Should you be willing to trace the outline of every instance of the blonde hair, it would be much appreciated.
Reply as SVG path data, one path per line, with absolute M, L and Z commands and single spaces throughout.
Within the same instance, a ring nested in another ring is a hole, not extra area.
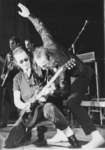
M 46 48 L 40 47 L 41 48 L 36 48 L 34 52 L 33 51 L 33 55 L 34 61 L 38 59 L 40 60 L 41 59 L 44 57 L 47 57 L 48 60 L 50 60 L 51 56 L 54 60 L 56 65 L 57 64 L 60 66 L 64 64 L 69 58 L 68 56 L 60 46 L 59 48 L 57 47 L 56 49 L 52 50 Z

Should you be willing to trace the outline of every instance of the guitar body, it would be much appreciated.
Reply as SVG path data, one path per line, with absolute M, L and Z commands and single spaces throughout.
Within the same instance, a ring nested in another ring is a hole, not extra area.
M 38 104 L 40 103 L 33 103 L 32 107 L 31 108 L 31 112 L 25 113 L 23 117 L 23 124 L 24 124 L 26 128 L 32 128 L 39 122 L 37 121 L 41 121 L 40 116 L 42 115 L 40 115 L 42 111 L 43 104 L 42 103 Z

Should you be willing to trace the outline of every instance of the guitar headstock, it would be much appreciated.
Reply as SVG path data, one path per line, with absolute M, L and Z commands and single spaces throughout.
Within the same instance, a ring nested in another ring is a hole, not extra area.
M 70 59 L 64 66 L 65 68 L 70 70 L 76 66 L 76 60 L 74 58 L 70 58 Z

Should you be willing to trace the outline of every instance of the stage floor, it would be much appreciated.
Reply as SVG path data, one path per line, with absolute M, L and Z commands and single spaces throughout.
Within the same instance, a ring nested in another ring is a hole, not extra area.
M 7 149 L 10 150 L 50 150 L 48 149 L 55 150 L 74 150 L 69 144 L 63 135 L 61 134 L 59 137 L 57 142 L 54 142 L 48 141 L 48 145 L 45 147 L 40 147 L 40 148 L 35 146 L 35 145 L 31 143 L 25 146 L 20 146 L 22 147 Z M 87 143 L 90 139 L 91 137 L 90 136 L 86 136 L 81 128 L 73 128 L 74 131 L 77 138 L 78 139 L 80 140 L 82 144 Z M 11 125 L 8 126 L 8 127 L 0 129 L 0 136 L 5 137 L 7 136 L 11 128 Z M 54 129 L 53 131 L 51 127 L 46 134 L 45 136 L 46 138 L 51 137 L 57 132 Z M 105 127 L 103 128 L 98 128 L 105 138 Z M 36 136 L 36 132 L 37 131 L 33 130 L 32 135 L 32 142 L 33 140 Z M 105 150 L 105 145 L 102 146 L 102 147 L 95 149 L 98 150 Z M 1 148 L 0 150 L 8 150 L 5 148 Z M 79 148 L 77 149 L 79 150 Z

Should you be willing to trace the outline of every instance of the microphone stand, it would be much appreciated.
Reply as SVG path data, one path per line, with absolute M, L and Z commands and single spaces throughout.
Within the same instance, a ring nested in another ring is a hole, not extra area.
M 86 25 L 87 27 L 88 21 L 89 20 L 86 20 L 82 28 L 76 37 L 74 41 L 71 45 L 71 47 L 67 50 L 70 51 L 72 50 L 73 54 L 75 54 L 75 45 L 80 36 L 85 29 Z

